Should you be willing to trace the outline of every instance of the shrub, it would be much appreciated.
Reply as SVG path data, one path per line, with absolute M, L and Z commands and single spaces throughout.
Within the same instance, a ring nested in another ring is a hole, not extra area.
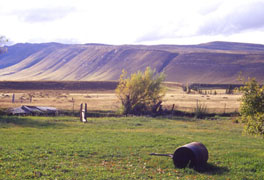
M 245 127 L 245 130 L 248 134 L 259 135 L 264 137 L 264 113 L 258 113 L 253 116 L 248 116 L 247 119 Z
M 126 71 L 123 71 L 120 77 L 118 86 L 116 89 L 116 93 L 122 104 L 122 114 L 131 114 L 138 115 L 152 113 L 156 113 L 162 102 L 162 98 L 164 97 L 165 93 L 165 87 L 161 85 L 165 78 L 164 73 L 157 73 L 148 66 L 144 72 L 139 71 L 136 73 L 132 74 L 128 78 Z
M 249 81 L 245 83 L 245 86 L 240 87 L 240 92 L 242 92 L 242 99 L 241 97 L 242 102 L 240 108 L 240 112 L 241 116 L 249 116 L 254 115 L 257 113 L 264 113 L 264 86 L 261 87 L 255 79 L 250 79 Z
M 241 87 L 240 88 L 240 92 L 242 92 L 241 104 L 240 109 L 240 118 L 245 124 L 245 132 L 249 134 L 262 135 L 264 136 L 264 107 L 264 86 L 261 87 L 255 79 L 250 79 L 249 81 L 245 83 L 245 86 Z

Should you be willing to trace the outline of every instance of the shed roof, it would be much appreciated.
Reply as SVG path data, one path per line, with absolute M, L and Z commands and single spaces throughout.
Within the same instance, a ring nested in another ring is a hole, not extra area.
M 24 114 L 22 115 L 38 114 L 47 114 L 54 113 L 58 110 L 56 108 L 52 107 L 33 106 L 29 106 L 23 105 L 24 106 L 9 109 L 8 112 L 10 114 L 16 115 L 20 115 Z

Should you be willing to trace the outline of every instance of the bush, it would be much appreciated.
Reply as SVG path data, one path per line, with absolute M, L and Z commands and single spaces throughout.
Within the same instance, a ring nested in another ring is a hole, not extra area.
M 248 134 L 259 135 L 264 137 L 264 113 L 258 113 L 253 116 L 248 116 L 247 119 L 245 127 L 245 130 Z
M 261 87 L 255 79 L 250 79 L 249 81 L 245 83 L 245 86 L 241 87 L 240 88 L 240 92 L 242 92 L 242 96 L 241 100 L 242 100 L 240 108 L 240 118 L 246 125 L 245 124 L 245 129 L 246 133 L 251 134 L 260 135 L 264 135 L 264 106 L 264 86 Z
M 264 113 L 264 86 L 261 87 L 255 79 L 250 79 L 249 81 L 245 83 L 245 86 L 240 87 L 240 92 L 242 92 L 242 101 L 240 109 L 240 112 L 241 116 L 251 116 L 256 114 L 257 113 Z
M 127 73 L 123 70 L 123 71 L 120 77 L 118 86 L 116 90 L 116 93 L 122 104 L 122 114 L 130 114 L 139 115 L 152 113 L 156 113 L 160 107 L 163 98 L 165 94 L 165 87 L 161 85 L 165 78 L 164 73 L 157 73 L 148 66 L 144 72 L 138 71 L 138 72 L 130 75 L 130 77 L 127 77 Z

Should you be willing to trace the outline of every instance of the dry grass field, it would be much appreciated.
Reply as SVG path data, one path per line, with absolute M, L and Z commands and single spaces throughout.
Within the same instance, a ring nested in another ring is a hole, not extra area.
M 24 89 L 19 90 L 5 89 L 0 89 L 0 98 L 1 108 L 18 107 L 22 105 L 45 106 L 50 106 L 58 108 L 60 110 L 74 110 L 75 112 L 79 111 L 79 105 L 82 103 L 87 103 L 88 107 L 88 110 L 115 111 L 119 109 L 121 104 L 116 96 L 113 88 L 104 90 L 101 88 L 96 89 L 80 90 L 68 90 L 66 89 L 62 90 L 58 89 L 54 90 L 36 90 L 32 89 L 28 90 Z M 201 105 L 205 106 L 209 113 L 224 113 L 237 112 L 240 104 L 239 100 L 240 96 L 239 94 L 225 94 L 225 90 L 221 89 L 211 90 L 206 93 L 208 94 L 198 94 L 194 92 L 188 94 L 182 90 L 182 89 L 178 84 L 174 83 L 167 83 L 167 92 L 163 102 L 163 107 L 167 109 L 171 109 L 173 104 L 175 104 L 175 110 L 179 110 L 183 111 L 192 112 L 197 105 L 197 101 Z M 12 103 L 13 93 L 15 96 L 15 101 L 16 102 Z M 30 102 L 30 97 L 32 97 L 32 101 Z

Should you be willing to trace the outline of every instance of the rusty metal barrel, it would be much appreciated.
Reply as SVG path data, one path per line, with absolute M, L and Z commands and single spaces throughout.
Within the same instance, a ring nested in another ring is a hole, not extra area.
M 188 144 L 187 144 L 180 147 L 176 149 L 173 155 L 173 161 L 176 168 L 185 168 L 188 164 L 191 168 L 193 167 L 197 169 L 203 168 L 206 164 L 208 159 L 208 151 L 204 145 L 202 143 L 198 142 L 193 142 Z

